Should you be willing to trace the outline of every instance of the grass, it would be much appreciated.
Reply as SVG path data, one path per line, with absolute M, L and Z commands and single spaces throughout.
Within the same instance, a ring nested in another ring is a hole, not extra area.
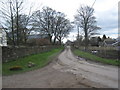
M 73 53 L 76 55 L 86 59 L 96 61 L 107 64 L 118 66 L 120 66 L 120 61 L 112 59 L 108 59 L 99 57 L 95 55 L 91 54 L 87 52 L 81 51 L 76 49 L 72 51 L 74 52 Z
M 23 57 L 25 58 L 20 58 L 14 61 L 6 62 L 8 63 L 3 63 L 2 68 L 2 74 L 5 75 L 10 75 L 14 74 L 21 73 L 33 70 L 40 68 L 48 64 L 53 58 L 54 57 L 64 48 L 57 48 L 59 49 L 54 49 L 48 52 L 46 52 L 34 55 Z M 10 71 L 9 68 L 13 66 L 21 66 L 22 68 L 22 70 L 14 71 Z M 34 67 L 30 68 L 28 68 L 28 62 L 32 62 L 36 64 Z

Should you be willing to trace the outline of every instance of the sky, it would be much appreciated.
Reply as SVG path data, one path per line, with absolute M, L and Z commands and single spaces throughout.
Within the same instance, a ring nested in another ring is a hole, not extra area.
M 101 30 L 99 31 L 101 35 L 100 36 L 102 37 L 104 33 L 107 37 L 108 36 L 112 38 L 117 38 L 118 36 L 118 4 L 119 0 L 96 0 L 96 1 L 93 7 L 95 11 L 94 14 L 96 18 L 97 22 L 97 25 L 101 27 Z M 27 5 L 26 6 L 26 11 L 28 6 L 32 4 L 33 8 L 33 11 L 39 9 L 40 9 L 44 6 L 47 6 L 58 11 L 62 12 L 66 14 L 68 19 L 70 19 L 71 23 L 74 19 L 74 15 L 77 14 L 77 8 L 78 10 L 81 5 L 87 5 L 92 6 L 92 5 L 95 0 L 26 0 Z M 69 39 L 70 40 L 74 41 L 77 34 L 77 30 L 75 29 L 70 33 L 69 37 L 64 39 L 64 42 Z
M 100 36 L 102 37 L 104 33 L 107 37 L 108 36 L 112 38 L 117 38 L 118 36 L 118 4 L 119 0 L 96 0 L 96 1 L 93 7 L 95 11 L 94 14 L 96 18 L 97 22 L 97 25 L 101 27 L 101 30 L 99 31 L 101 35 Z M 29 2 L 30 3 L 31 3 L 37 7 L 34 9 L 38 9 L 44 7 L 42 6 L 47 6 L 51 7 L 51 8 L 61 12 L 64 12 L 67 16 L 68 20 L 69 18 L 71 22 L 72 21 L 74 20 L 74 15 L 77 14 L 77 8 L 78 10 L 81 5 L 87 5 L 92 6 L 92 4 L 93 4 L 95 0 L 28 0 Z M 77 34 L 77 30 L 73 30 L 70 34 L 69 37 L 64 39 L 64 43 L 67 39 L 74 41 Z

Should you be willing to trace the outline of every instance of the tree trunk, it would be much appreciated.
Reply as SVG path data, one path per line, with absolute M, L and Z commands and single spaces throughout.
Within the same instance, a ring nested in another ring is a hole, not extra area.
M 15 42 L 14 33 L 14 24 L 13 17 L 13 13 L 11 3 L 10 1 L 10 9 L 11 15 L 11 19 L 12 27 L 11 25 L 12 33 L 12 40 L 13 46 L 15 46 Z
M 52 44 L 52 36 L 49 34 L 48 33 L 50 43 Z
M 60 37 L 59 42 L 61 46 L 62 42 L 61 38 Z
M 88 47 L 88 32 L 87 34 L 86 24 L 85 27 L 85 51 L 87 51 Z
M 19 45 L 19 29 L 18 16 L 18 11 L 19 13 L 18 9 L 19 9 L 18 5 L 18 1 L 16 0 L 16 10 L 17 8 L 16 15 L 17 15 L 16 19 L 16 23 L 17 35 L 17 45 Z
M 85 37 L 85 51 L 87 51 L 88 47 L 88 39 L 89 38 Z
M 54 46 L 56 43 L 56 39 L 58 38 L 55 37 L 53 42 Z

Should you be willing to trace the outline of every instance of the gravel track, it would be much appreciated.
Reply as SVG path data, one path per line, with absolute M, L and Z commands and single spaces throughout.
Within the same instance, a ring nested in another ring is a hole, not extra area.
M 32 71 L 19 74 L 7 76 L 3 76 L 2 79 L 2 83 L 3 88 L 118 88 L 118 68 L 114 66 L 108 65 L 100 65 L 96 63 L 92 63 L 78 58 L 72 54 L 70 47 L 68 46 L 58 57 L 58 58 L 54 60 L 49 64 L 41 69 L 39 69 Z

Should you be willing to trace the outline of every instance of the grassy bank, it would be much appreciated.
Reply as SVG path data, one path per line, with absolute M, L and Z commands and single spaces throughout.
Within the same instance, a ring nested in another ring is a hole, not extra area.
M 112 59 L 108 59 L 99 57 L 95 55 L 82 51 L 75 49 L 74 51 L 73 49 L 73 53 L 76 55 L 86 59 L 96 61 L 107 64 L 118 66 L 120 66 L 120 61 Z
M 6 62 L 8 63 L 3 63 L 2 68 L 2 74 L 4 75 L 8 75 L 20 73 L 33 70 L 40 68 L 46 65 L 60 52 L 63 48 L 57 48 L 59 49 L 54 49 L 48 52 L 46 52 L 34 55 L 29 56 L 22 58 L 20 58 L 14 61 Z M 12 66 L 18 66 L 22 67 L 22 70 L 13 71 L 9 70 L 10 67 L 14 67 Z M 31 62 L 35 64 L 35 66 L 30 68 L 28 68 L 28 62 Z

